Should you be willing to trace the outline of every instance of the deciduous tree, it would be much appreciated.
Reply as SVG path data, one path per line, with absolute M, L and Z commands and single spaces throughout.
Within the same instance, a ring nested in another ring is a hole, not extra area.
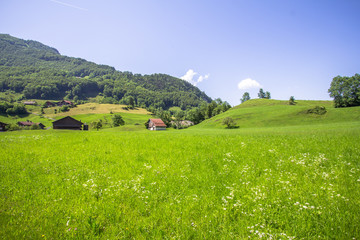
M 247 92 L 245 92 L 242 97 L 241 99 L 241 103 L 245 103 L 243 102 L 250 100 L 250 94 Z
M 328 91 L 330 93 L 330 97 L 334 97 L 334 104 L 336 108 L 340 107 L 344 107 L 359 106 L 360 104 L 360 75 L 358 74 L 353 75 L 355 76 L 349 77 L 344 77 L 338 76 L 333 78 L 331 85 Z

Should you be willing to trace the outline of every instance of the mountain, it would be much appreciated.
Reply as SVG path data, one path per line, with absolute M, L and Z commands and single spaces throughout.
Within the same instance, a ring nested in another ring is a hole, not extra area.
M 18 39 L 7 34 L 0 34 L 0 92 L 11 90 L 23 94 L 24 98 L 29 99 L 60 99 L 65 98 L 75 100 L 83 100 L 96 97 L 97 101 L 104 103 L 118 103 L 129 104 L 130 101 L 134 101 L 138 106 L 168 109 L 174 106 L 178 106 L 184 109 L 196 107 L 205 102 L 211 102 L 211 98 L 197 88 L 184 80 L 164 74 L 160 74 L 144 75 L 118 71 L 114 68 L 106 65 L 101 65 L 79 58 L 75 58 L 61 55 L 58 50 L 35 41 Z

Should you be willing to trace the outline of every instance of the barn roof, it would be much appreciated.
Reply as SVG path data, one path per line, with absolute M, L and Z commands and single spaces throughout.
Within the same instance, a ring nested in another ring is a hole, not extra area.
M 63 118 L 55 121 L 54 120 L 53 124 L 59 124 L 63 123 L 67 125 L 72 124 L 76 124 L 83 125 L 83 123 L 82 122 L 75 119 L 69 116 L 67 116 Z
M 153 122 L 156 127 L 166 127 L 166 124 L 160 119 L 149 119 L 149 121 Z
M 34 125 L 34 123 L 30 121 L 22 121 L 18 122 L 19 125 L 26 126 L 30 126 Z
M 37 103 L 34 101 L 26 101 L 24 102 L 23 103 L 23 104 L 28 105 L 34 105 Z

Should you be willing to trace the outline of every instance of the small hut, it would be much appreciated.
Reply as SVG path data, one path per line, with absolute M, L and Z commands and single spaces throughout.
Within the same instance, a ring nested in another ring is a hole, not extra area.
M 60 106 L 65 106 L 63 105 L 69 106 L 74 104 L 70 101 L 64 100 L 62 100 L 58 102 L 57 105 Z
M 57 105 L 53 102 L 47 101 L 46 101 L 44 105 L 44 106 L 50 108 L 48 107 L 53 107 Z
M 1 122 L 0 123 L 0 131 L 6 131 L 6 127 L 8 124 Z
M 19 127 L 30 127 L 36 123 L 33 122 L 28 120 L 26 121 L 19 121 L 18 124 Z
M 53 122 L 53 129 L 64 129 L 77 130 L 81 130 L 83 125 L 83 123 L 82 122 L 75 119 L 69 116 L 63 118 Z
M 160 119 L 149 119 L 147 123 L 148 129 L 151 130 L 166 130 L 166 124 Z
M 38 125 L 40 129 L 44 129 L 45 127 L 45 125 L 41 123 L 35 123 L 28 120 L 26 121 L 22 121 L 18 122 L 18 126 L 23 127 L 30 127 L 34 125 Z
M 22 103 L 25 105 L 37 105 L 36 101 L 26 101 Z

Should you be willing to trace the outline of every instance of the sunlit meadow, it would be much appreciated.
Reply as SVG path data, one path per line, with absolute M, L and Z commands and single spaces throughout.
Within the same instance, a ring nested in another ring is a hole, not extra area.
M 360 239 L 360 126 L 358 122 L 339 125 L 331 125 L 229 130 L 193 129 L 157 132 L 141 131 L 135 132 L 25 131 L 0 133 L 0 236 L 4 239 L 151 239 L 155 238 L 196 239 L 345 239 Z

